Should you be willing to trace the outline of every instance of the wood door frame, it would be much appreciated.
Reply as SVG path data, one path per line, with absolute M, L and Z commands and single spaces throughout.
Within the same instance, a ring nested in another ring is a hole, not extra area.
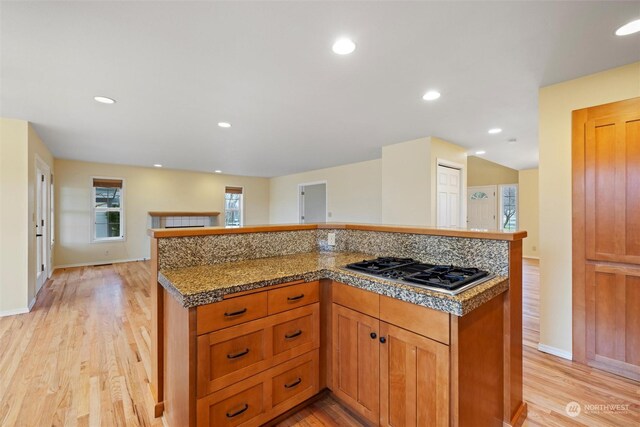
M 587 260 L 586 247 L 586 188 L 585 143 L 586 131 L 585 127 L 588 121 L 614 115 L 629 113 L 637 109 L 640 102 L 639 97 L 581 109 L 572 111 L 572 269 L 572 357 L 574 361 L 587 364 L 587 337 L 586 294 L 586 264 Z
M 464 227 L 466 223 L 467 204 L 466 177 L 466 170 L 465 165 L 440 158 L 436 158 L 436 166 L 435 177 L 436 175 L 434 197 L 435 195 L 435 222 L 437 226 L 438 208 L 438 199 L 437 194 L 439 181 L 438 174 L 438 167 L 441 166 L 460 170 L 459 189 L 460 189 L 459 198 L 459 226 Z

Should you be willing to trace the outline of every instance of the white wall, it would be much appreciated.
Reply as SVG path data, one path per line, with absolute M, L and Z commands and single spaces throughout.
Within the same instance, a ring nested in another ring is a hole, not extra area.
M 290 175 L 272 178 L 270 182 L 270 222 L 275 224 L 290 223 L 298 223 L 298 185 L 311 182 L 326 181 L 327 185 L 327 210 L 331 213 L 330 222 L 380 223 L 381 201 L 380 193 L 381 177 L 381 160 L 375 160 L 362 162 Z
M 535 258 L 539 258 L 539 200 L 538 169 L 519 170 L 519 177 L 518 198 L 519 206 L 518 210 L 519 218 L 519 229 L 527 231 L 527 236 L 523 241 L 523 256 Z
M 150 249 L 147 230 L 150 225 L 148 211 L 220 211 L 219 223 L 223 224 L 224 186 L 244 186 L 244 225 L 265 224 L 269 222 L 269 179 L 259 178 L 118 165 L 55 159 L 56 172 L 55 185 L 56 238 L 54 266 L 103 263 L 126 260 L 148 258 Z M 91 206 L 92 176 L 124 178 L 125 182 L 124 204 L 125 214 L 125 242 L 91 243 Z
M 640 96 L 640 62 L 632 64 L 573 80 L 542 88 L 539 93 L 539 130 L 540 160 L 539 164 L 540 210 L 540 343 L 567 352 L 572 352 L 572 308 L 571 301 L 572 269 L 571 150 L 571 111 Z

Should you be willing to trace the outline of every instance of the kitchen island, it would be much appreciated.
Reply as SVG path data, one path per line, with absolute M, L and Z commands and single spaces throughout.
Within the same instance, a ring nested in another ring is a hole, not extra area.
M 503 425 L 520 425 L 526 415 L 526 405 L 522 400 L 521 315 L 521 240 L 527 233 L 495 233 L 458 230 L 338 224 L 182 230 L 152 230 L 153 282 L 153 389 L 157 400 L 156 415 L 164 413 L 168 425 L 259 425 L 293 409 L 326 388 L 369 423 L 384 425 Z M 346 264 L 380 255 L 412 257 L 424 262 L 479 266 L 496 276 L 458 295 L 448 295 L 343 269 Z M 329 246 L 329 233 L 337 244 Z

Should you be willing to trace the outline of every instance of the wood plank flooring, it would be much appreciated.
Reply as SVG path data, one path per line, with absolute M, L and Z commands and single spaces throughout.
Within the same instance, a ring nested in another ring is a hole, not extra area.
M 28 314 L 0 318 L 0 426 L 162 426 L 161 420 L 152 418 L 152 397 L 149 389 L 150 305 L 148 286 L 149 264 L 143 262 L 96 267 L 89 267 L 58 270 L 42 290 L 33 311 Z M 640 422 L 640 384 L 626 379 L 538 352 L 538 295 L 539 279 L 537 262 L 526 260 L 524 268 L 524 394 L 529 406 L 529 417 L 524 426 L 637 426 Z M 357 426 L 362 425 L 329 396 L 306 408 L 279 424 L 284 427 L 321 426 Z M 630 405 L 626 412 L 583 411 L 577 418 L 569 418 L 565 412 L 565 405 L 569 402 L 602 405 L 619 403 Z

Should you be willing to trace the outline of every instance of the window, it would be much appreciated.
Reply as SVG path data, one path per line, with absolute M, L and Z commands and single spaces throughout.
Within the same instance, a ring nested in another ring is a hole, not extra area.
M 225 226 L 243 226 L 243 187 L 225 187 Z
M 488 199 L 488 195 L 484 192 L 476 192 L 471 195 L 471 199 L 473 200 Z
M 500 186 L 501 223 L 501 229 L 505 231 L 516 231 L 518 226 L 517 221 L 517 184 L 505 185 Z
M 124 221 L 123 198 L 123 180 L 110 178 L 93 178 L 92 197 L 92 209 L 93 225 L 92 236 L 94 242 L 120 240 L 124 240 Z

